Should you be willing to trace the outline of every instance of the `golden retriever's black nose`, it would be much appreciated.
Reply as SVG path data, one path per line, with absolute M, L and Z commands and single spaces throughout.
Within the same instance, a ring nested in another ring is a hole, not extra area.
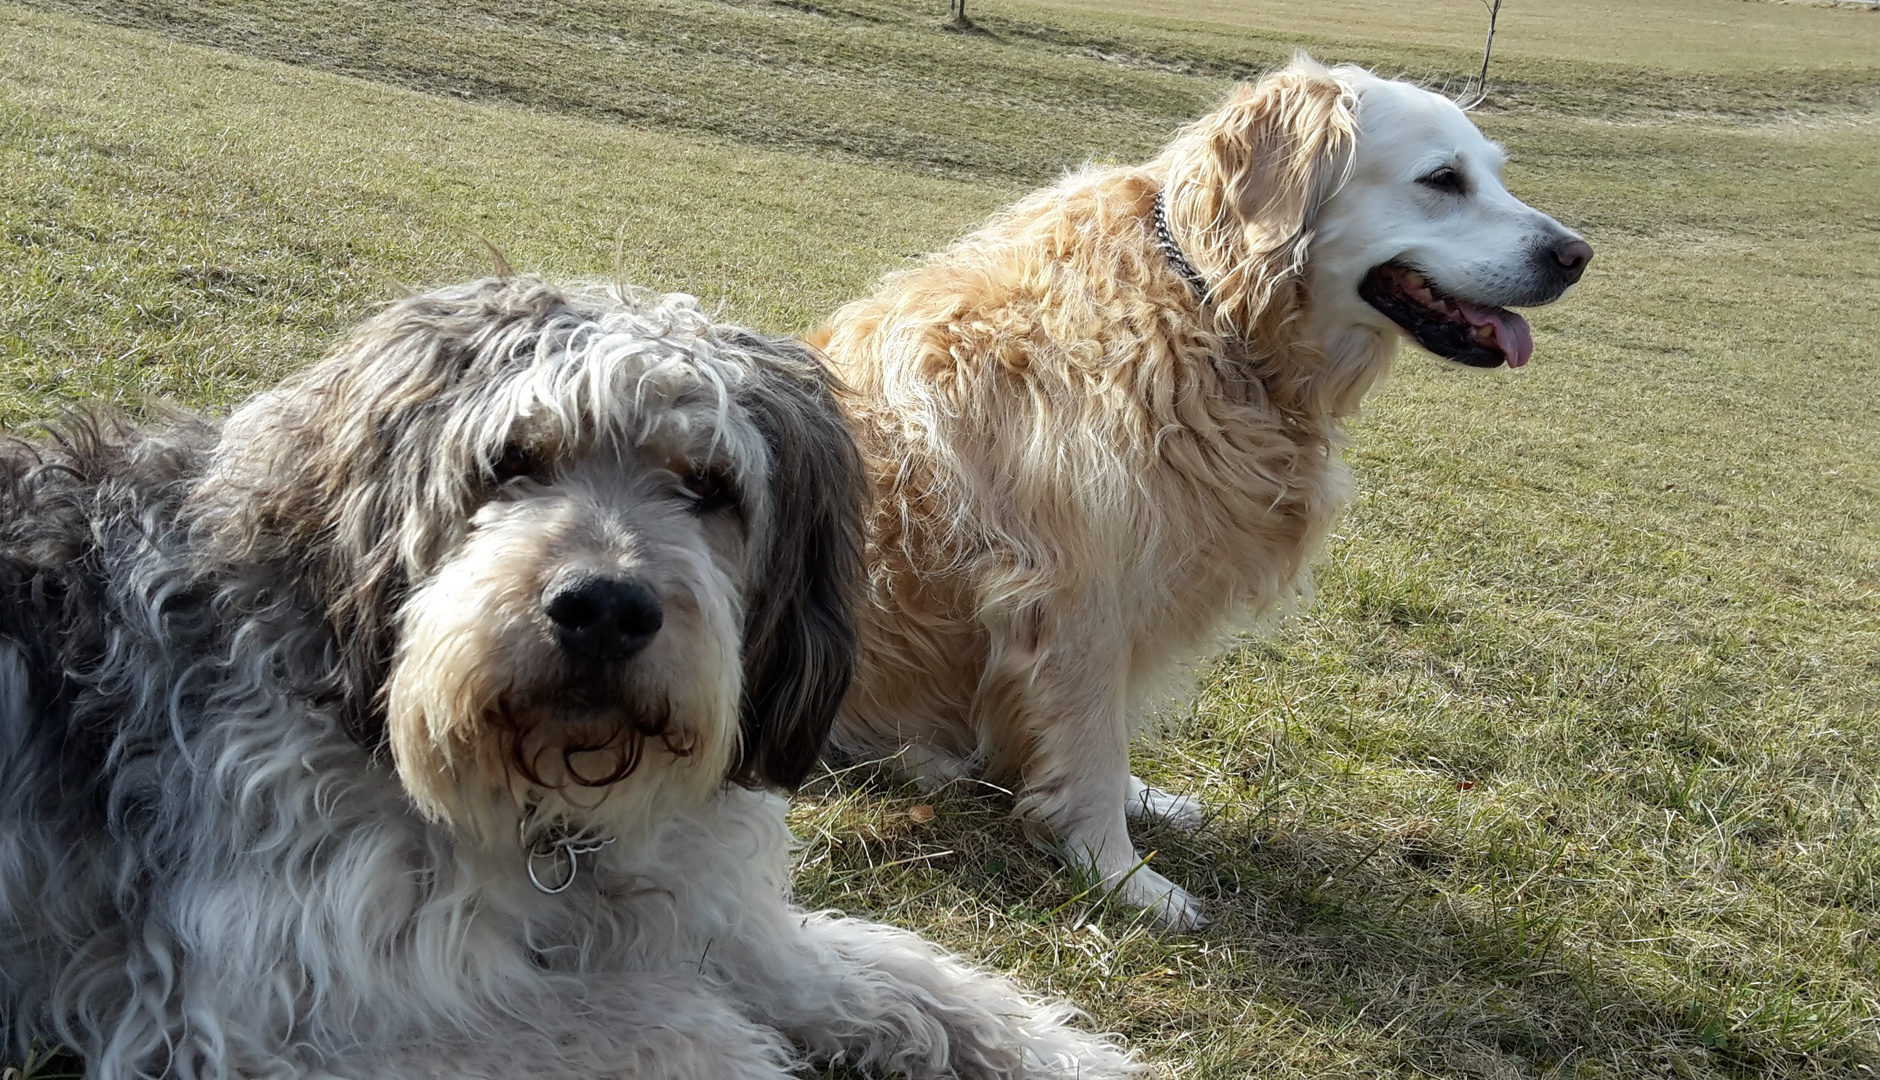
M 644 649 L 663 624 L 663 610 L 655 592 L 640 579 L 587 576 L 560 581 L 543 593 L 543 613 L 553 622 L 561 646 L 575 658 L 590 661 L 616 661 L 626 659 Z
M 1574 238 L 1557 243 L 1553 249 L 1553 255 L 1562 268 L 1562 275 L 1568 285 L 1578 282 L 1594 253 L 1590 245 L 1582 239 Z

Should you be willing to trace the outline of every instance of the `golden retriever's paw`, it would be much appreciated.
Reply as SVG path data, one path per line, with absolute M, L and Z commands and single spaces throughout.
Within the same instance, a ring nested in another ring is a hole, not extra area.
M 1201 801 L 1189 796 L 1172 794 L 1148 785 L 1132 775 L 1125 807 L 1126 815 L 1132 821 L 1156 820 L 1186 832 L 1191 832 L 1200 828 L 1207 820 L 1206 807 Z
M 1145 909 L 1168 929 L 1179 932 L 1197 931 L 1209 923 L 1198 900 L 1179 886 L 1146 866 L 1141 866 L 1117 888 L 1116 898 L 1127 904 Z

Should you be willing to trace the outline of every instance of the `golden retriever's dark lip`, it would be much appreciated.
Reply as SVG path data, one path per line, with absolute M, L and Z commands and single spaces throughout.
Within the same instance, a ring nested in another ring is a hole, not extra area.
M 1359 285 L 1360 296 L 1429 352 L 1470 366 L 1488 368 L 1502 366 L 1519 367 L 1527 362 L 1533 347 L 1524 318 L 1505 309 L 1474 304 L 1445 294 L 1417 268 L 1393 260 L 1373 268 Z M 1486 326 L 1490 340 L 1485 341 L 1479 336 Z M 1411 294 L 1413 289 L 1427 296 L 1427 300 Z

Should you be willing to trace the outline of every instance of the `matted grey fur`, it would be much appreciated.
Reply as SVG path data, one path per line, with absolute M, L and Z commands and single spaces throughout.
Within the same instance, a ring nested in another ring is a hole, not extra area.
M 143 430 L 102 414 L 70 418 L 46 441 L 0 448 L 0 1025 L 11 1044 L 66 1041 L 96 1077 L 780 1078 L 832 1061 L 919 1077 L 1120 1076 L 1137 1069 L 1112 1043 L 1068 1027 L 1069 1007 L 1039 1003 L 900 930 L 792 906 L 783 799 L 812 764 L 849 678 L 855 642 L 848 597 L 859 572 L 859 467 L 818 361 L 803 348 L 711 324 L 690 298 L 570 292 L 528 277 L 478 282 L 392 303 L 321 364 L 216 424 L 186 419 Z

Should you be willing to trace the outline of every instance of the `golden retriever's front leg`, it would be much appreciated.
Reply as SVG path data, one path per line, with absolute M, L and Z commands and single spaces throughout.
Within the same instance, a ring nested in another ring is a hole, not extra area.
M 1125 807 L 1127 819 L 1133 822 L 1156 821 L 1187 832 L 1195 831 L 1207 822 L 1205 805 L 1197 798 L 1164 791 L 1149 785 L 1138 777 L 1131 774 Z
M 1105 635 L 1106 623 L 1099 615 L 1073 611 L 1053 618 L 1035 614 L 993 627 L 990 655 L 975 702 L 973 718 L 991 776 L 1018 784 L 1018 812 L 1032 839 L 1126 903 L 1147 908 L 1172 929 L 1191 930 L 1206 924 L 1198 900 L 1143 862 L 1130 841 L 1126 813 L 1131 798 L 1143 798 L 1141 786 L 1129 772 L 1124 676 L 1128 666 L 1125 648 Z

